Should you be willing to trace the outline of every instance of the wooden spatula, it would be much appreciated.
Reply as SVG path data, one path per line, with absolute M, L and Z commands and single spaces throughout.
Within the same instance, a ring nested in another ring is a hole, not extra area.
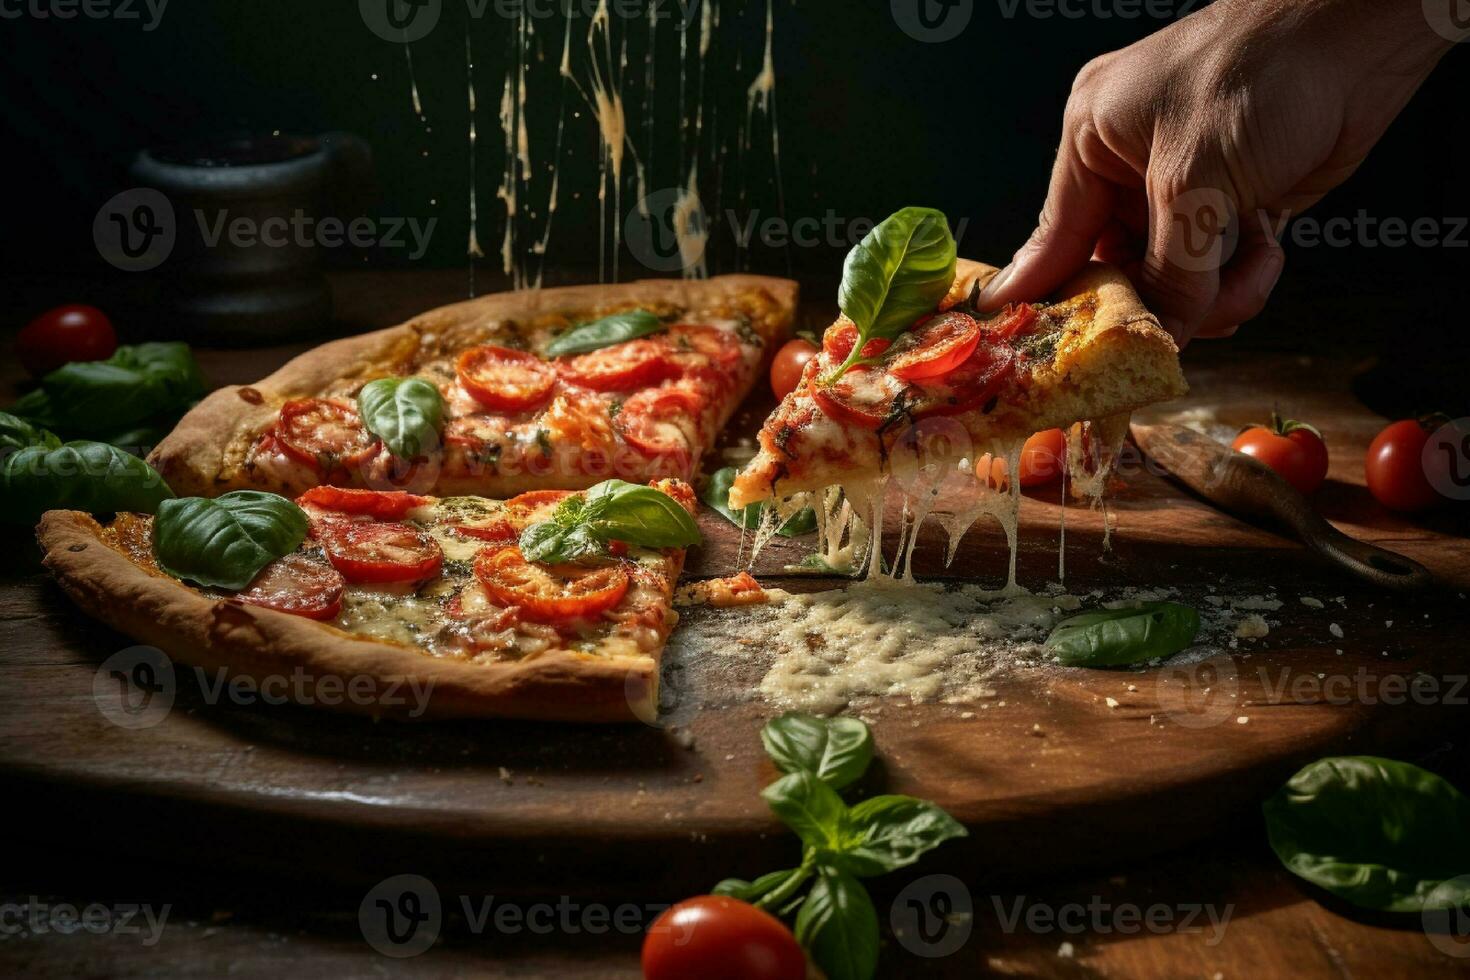
M 1176 424 L 1131 424 L 1131 434 L 1142 451 L 1190 489 L 1223 510 L 1254 523 L 1269 521 L 1287 527 L 1310 548 L 1359 578 L 1387 589 L 1408 591 L 1426 588 L 1434 582 L 1431 573 L 1420 564 L 1401 555 L 1349 537 L 1326 521 L 1297 490 L 1267 466 L 1200 433 Z

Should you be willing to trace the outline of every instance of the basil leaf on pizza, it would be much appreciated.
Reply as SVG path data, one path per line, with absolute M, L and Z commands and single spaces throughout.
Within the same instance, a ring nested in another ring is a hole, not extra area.
M 237 590 L 244 589 L 267 564 L 296 550 L 308 533 L 308 517 L 298 505 L 280 495 L 243 489 L 212 498 L 191 497 L 166 500 L 158 506 L 153 539 L 154 556 L 161 568 L 172 576 L 206 586 Z
M 638 309 L 613 314 L 570 329 L 555 338 L 546 348 L 545 355 L 550 358 L 591 352 L 664 330 L 666 326 L 658 316 L 648 311 Z
M 756 530 L 759 526 L 763 512 L 770 504 L 751 504 L 737 512 L 729 506 L 729 493 L 737 470 L 733 467 L 725 467 L 712 474 L 701 495 L 701 500 L 736 526 L 746 530 Z M 776 533 L 784 537 L 795 537 L 810 533 L 816 529 L 817 523 L 814 508 L 805 507 L 795 513 L 782 523 Z
M 605 552 L 610 541 L 651 548 L 684 547 L 701 543 L 702 537 L 693 519 L 681 505 L 667 494 L 652 487 L 611 479 L 595 485 L 583 494 L 569 497 L 559 504 L 549 520 L 530 525 L 520 534 L 519 545 L 525 559 L 546 563 L 561 563 Z
M 872 339 L 895 339 L 921 317 L 933 311 L 954 283 L 957 263 L 956 246 L 943 213 L 931 208 L 910 207 L 900 210 L 874 227 L 846 256 L 839 294 L 839 307 L 858 329 L 858 339 L 847 358 L 824 382 L 830 384 L 863 359 L 864 346 Z
M 94 514 L 121 511 L 152 513 L 174 494 L 158 472 L 141 459 L 111 445 L 98 442 L 78 441 L 56 446 L 44 439 L 40 444 L 24 447 L 8 455 L 0 472 L 0 488 L 6 500 L 5 520 L 31 523 L 47 510 L 71 509 Z
M 1054 627 L 1045 644 L 1061 663 L 1071 666 L 1094 667 L 1113 667 L 1126 666 L 1172 656 L 1193 643 L 1200 624 L 1198 614 L 1191 606 L 1171 602 L 1151 602 L 1135 607 L 1094 611 L 1067 618 Z
M 438 446 L 438 429 L 442 422 L 444 409 L 442 395 L 436 386 L 420 378 L 381 378 L 365 384 L 358 396 L 358 409 L 366 430 L 381 439 L 395 457 L 409 461 L 428 452 Z

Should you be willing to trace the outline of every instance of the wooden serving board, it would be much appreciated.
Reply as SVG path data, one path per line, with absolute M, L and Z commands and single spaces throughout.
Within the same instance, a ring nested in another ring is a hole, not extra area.
M 682 663 L 677 638 L 670 667 L 683 672 L 677 704 L 659 724 L 605 727 L 504 723 L 402 726 L 284 706 L 209 704 L 191 674 L 181 674 L 172 710 L 154 726 L 127 730 L 103 716 L 118 690 L 97 678 L 100 663 L 132 641 L 82 617 L 38 569 L 33 542 L 18 532 L 6 541 L 0 617 L 0 771 L 48 834 L 109 848 L 117 839 L 97 828 L 137 827 L 164 853 L 223 865 L 372 881 L 408 870 L 441 882 L 505 883 L 524 890 L 598 887 L 675 897 L 730 874 L 750 875 L 794 861 L 795 847 L 757 795 L 775 774 L 759 748 L 758 727 L 775 709 L 750 696 L 763 670 L 759 658 Z M 1327 753 L 1404 751 L 1438 736 L 1464 708 L 1463 610 L 1470 577 L 1463 511 L 1411 521 L 1383 513 L 1362 489 L 1361 452 L 1382 422 L 1347 395 L 1354 364 L 1313 364 L 1286 409 L 1319 423 L 1333 451 L 1333 469 L 1318 504 L 1343 529 L 1422 561 L 1446 583 L 1434 593 L 1394 597 L 1360 586 L 1290 541 L 1222 515 L 1157 474 L 1135 465 L 1111 497 L 1116 524 L 1111 553 L 1103 553 L 1101 515 L 1074 506 L 1067 509 L 1067 590 L 1170 585 L 1195 602 L 1209 590 L 1274 595 L 1284 603 L 1267 638 L 1246 642 L 1236 657 L 1145 671 L 1058 671 L 998 680 L 995 697 L 975 705 L 884 703 L 873 718 L 879 757 L 863 788 L 914 794 L 937 801 L 971 828 L 971 837 L 944 848 L 945 868 L 1004 873 L 1098 863 L 1237 830 L 1259 800 L 1300 764 Z M 1270 412 L 1286 357 L 1224 356 L 1215 348 L 1208 363 L 1190 364 L 1191 406 L 1209 409 L 1219 424 L 1236 427 Z M 1007 552 L 1001 530 L 989 523 L 970 532 L 953 567 L 943 568 L 937 535 L 921 536 L 917 572 L 1001 585 Z M 1019 580 L 1036 588 L 1055 580 L 1060 513 L 1055 490 L 1023 501 Z M 689 576 L 731 573 L 739 532 L 706 513 L 707 546 L 690 557 Z M 248 380 L 287 356 L 280 351 L 210 358 L 206 366 L 219 381 Z M 777 542 L 756 570 L 773 573 L 802 554 L 799 545 Z M 1435 677 L 1437 695 L 1408 696 L 1395 679 Z M 836 584 L 773 574 L 766 582 L 797 591 Z M 767 406 L 753 402 L 731 431 L 750 433 Z M 693 635 L 718 611 L 693 609 L 678 628 Z M 1300 604 L 1303 595 L 1327 601 L 1324 610 Z

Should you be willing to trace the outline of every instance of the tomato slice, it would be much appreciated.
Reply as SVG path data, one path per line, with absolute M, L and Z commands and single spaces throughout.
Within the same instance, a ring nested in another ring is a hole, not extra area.
M 343 402 L 321 398 L 307 398 L 289 401 L 282 406 L 274 430 L 276 442 L 289 455 L 323 472 L 359 465 L 377 450 L 377 440 L 365 428 L 355 408 Z
M 380 491 L 321 486 L 309 490 L 297 498 L 298 505 L 310 505 L 339 513 L 367 515 L 380 520 L 397 520 L 410 510 L 428 503 L 431 498 L 402 491 Z
M 536 490 L 523 493 L 507 501 L 505 505 L 507 522 L 518 532 L 531 524 L 547 520 L 563 500 L 573 495 L 575 491 L 563 490 Z
M 701 367 L 711 368 L 728 377 L 739 370 L 746 354 L 740 349 L 740 339 L 731 331 L 701 323 L 678 323 L 670 327 L 665 339 L 676 355 L 683 354 L 683 358 L 675 357 L 682 368 L 697 370 Z
M 543 565 L 526 562 L 518 547 L 482 550 L 475 560 L 475 574 L 489 595 L 506 605 L 519 606 L 524 617 L 543 622 L 553 622 L 595 616 L 617 605 L 629 588 L 629 576 L 621 565 L 590 567 L 574 565 Z
M 599 350 L 558 360 L 556 366 L 562 377 L 570 383 L 602 391 L 618 391 L 653 385 L 678 374 L 678 370 L 668 357 L 666 344 L 652 339 L 635 339 Z
M 340 611 L 344 585 L 343 576 L 330 565 L 315 558 L 298 552 L 287 555 L 268 564 L 236 598 L 245 603 L 318 620 L 333 620 Z
M 1017 359 L 1015 350 L 1007 345 L 981 346 L 962 364 L 936 383 L 914 385 L 920 391 L 912 410 L 915 416 L 960 414 L 981 407 L 999 392 L 1012 375 Z
M 993 318 L 985 323 L 985 328 L 987 333 L 995 339 L 1006 341 L 1030 332 L 1038 317 L 1037 311 L 1030 305 L 1024 302 L 1016 305 L 1008 304 Z
M 887 364 L 887 370 L 896 377 L 908 381 L 918 380 L 943 376 L 965 362 L 975 350 L 980 338 L 980 325 L 971 317 L 961 312 L 951 311 L 934 316 L 900 339 L 898 345 L 901 349 Z
M 692 453 L 692 432 L 697 431 L 706 403 L 698 394 L 685 388 L 662 387 L 638 392 L 625 402 L 615 420 L 615 425 L 631 446 L 648 456 L 687 456 Z
M 552 391 L 557 378 L 556 368 L 530 353 L 492 345 L 482 345 L 466 351 L 457 360 L 457 374 L 460 382 L 475 400 L 490 409 L 512 411 L 528 409 L 544 401 Z
M 430 577 L 440 569 L 443 556 L 439 544 L 425 531 L 406 523 L 338 520 L 314 524 L 314 532 L 321 541 L 331 564 L 350 581 L 370 583 L 417 581 Z
M 851 321 L 843 319 L 828 327 L 823 336 L 823 350 L 832 360 L 834 368 L 844 362 L 851 353 L 860 333 Z M 874 358 L 880 356 L 892 343 L 888 340 L 875 337 L 863 346 L 862 358 Z
M 519 535 L 517 530 L 509 521 L 498 519 L 487 524 L 479 525 L 455 524 L 451 526 L 452 530 L 462 536 L 501 546 L 508 546 L 517 542 Z
M 819 378 L 813 382 L 810 389 L 814 400 L 822 413 L 841 424 L 875 431 L 889 418 L 896 398 L 902 389 L 900 383 L 884 373 L 861 370 L 852 370 L 834 383 L 824 385 Z

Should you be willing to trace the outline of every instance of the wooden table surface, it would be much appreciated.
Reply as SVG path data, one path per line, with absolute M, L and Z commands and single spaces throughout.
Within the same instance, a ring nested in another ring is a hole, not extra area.
M 365 943 L 357 912 L 378 872 L 454 865 L 453 848 L 433 861 L 413 861 L 411 849 L 382 853 L 371 838 L 342 837 L 323 811 L 271 826 L 291 860 L 271 861 L 237 835 L 246 820 L 233 810 L 185 827 L 166 799 L 120 812 L 106 788 L 63 785 L 44 779 L 6 780 L 25 801 L 37 847 L 22 849 L 0 885 L 0 962 L 28 975 L 262 974 L 306 969 L 339 976 L 401 972 L 412 975 L 636 976 L 637 929 L 599 934 L 580 927 L 485 931 L 464 913 L 491 897 L 526 909 L 560 903 L 574 910 L 632 905 L 643 923 L 650 907 L 684 893 L 668 890 L 682 869 L 642 876 L 637 886 L 580 874 L 577 866 L 548 867 L 538 881 L 533 861 L 574 862 L 571 856 L 546 851 L 505 878 L 473 862 L 464 878 L 435 873 L 446 913 L 432 951 L 403 961 L 382 956 Z M 962 871 L 937 853 L 899 882 L 874 888 L 886 934 L 882 975 L 903 975 L 921 968 L 938 976 L 1001 975 L 1235 976 L 1287 972 L 1305 975 L 1437 975 L 1470 966 L 1470 946 L 1408 922 L 1361 915 L 1316 895 L 1279 869 L 1265 847 L 1253 803 L 1263 774 L 1243 764 L 1152 825 L 1144 808 L 1069 814 L 1066 823 L 997 835 L 966 855 Z M 1075 576 L 1157 574 L 1209 549 L 1222 574 L 1239 574 L 1263 552 L 1297 585 L 1331 581 L 1292 545 L 1184 499 L 1190 519 L 1151 522 L 1151 500 L 1167 492 L 1161 480 L 1152 488 L 1123 495 L 1119 564 L 1103 570 L 1079 561 Z M 1385 515 L 1365 500 L 1355 458 L 1334 459 L 1333 477 L 1318 503 L 1342 527 L 1429 563 L 1452 587 L 1422 606 L 1434 624 L 1392 641 L 1446 652 L 1470 577 L 1462 511 L 1411 522 Z M 449 275 L 353 277 L 338 280 L 339 314 L 348 330 L 389 323 L 462 294 L 462 277 Z M 19 708 L 0 729 L 10 747 L 0 755 L 81 760 L 116 751 L 64 712 L 10 695 Z M 1203 402 L 1213 400 L 1221 423 L 1237 423 L 1239 395 L 1294 364 L 1292 356 L 1215 349 L 1191 351 L 1189 371 Z M 1437 712 L 1375 712 L 1373 730 L 1466 786 L 1465 771 L 1440 704 Z M 171 910 L 158 943 L 123 928 L 104 934 L 33 927 L 32 912 L 96 903 L 116 911 L 133 902 Z M 919 959 L 937 948 L 888 923 L 890 909 L 902 915 L 917 883 L 923 899 L 966 894 L 974 916 L 927 934 L 934 945 L 959 947 L 943 957 Z M 278 348 L 238 353 L 201 352 L 205 369 L 216 382 L 251 381 L 292 351 Z M 1354 363 L 1338 355 L 1317 365 L 1295 395 L 1320 415 L 1339 402 Z M 1169 842 L 1196 816 L 1209 839 L 1152 859 L 1112 861 L 1120 836 Z M 0 591 L 0 626 L 12 641 L 51 628 L 16 591 Z M 1277 709 L 1270 756 L 1278 767 L 1302 752 L 1317 754 L 1308 725 L 1287 722 Z M 0 670 L 19 690 L 44 689 L 45 658 L 0 655 Z M 1349 413 L 1328 441 L 1365 444 L 1376 421 L 1361 410 Z M 356 866 L 349 875 L 323 876 L 303 854 L 314 849 Z M 1045 566 L 1044 541 L 1022 554 L 1023 578 Z M 1361 731 L 1338 712 L 1315 737 Z M 687 854 L 621 854 L 626 861 L 686 860 Z M 1038 869 L 1089 864 L 1095 870 L 1058 877 Z M 975 549 L 993 567 L 997 542 L 988 539 Z M 1458 659 L 1440 657 L 1435 672 L 1449 678 Z M 7 568 L 22 568 L 29 557 L 11 548 Z M 199 760 L 239 769 L 252 759 Z M 814 322 L 828 313 L 820 299 L 807 308 Z M 1068 529 L 1087 542 L 1086 517 Z M 692 574 L 718 573 L 695 559 Z M 965 879 L 937 880 L 949 868 Z M 126 823 L 109 823 L 109 806 Z

